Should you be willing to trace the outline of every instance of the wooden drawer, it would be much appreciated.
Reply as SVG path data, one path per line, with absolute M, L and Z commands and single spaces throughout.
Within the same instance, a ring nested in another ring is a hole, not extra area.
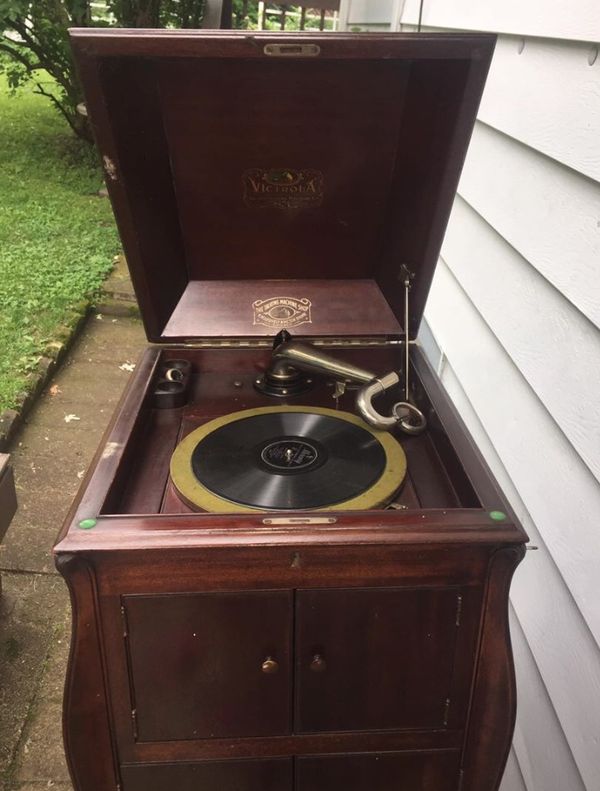
M 209 761 L 197 763 L 181 764 L 130 765 L 121 767 L 122 791 L 293 791 L 293 759 L 264 759 L 266 760 L 228 761 Z
M 457 791 L 459 776 L 459 750 L 454 750 L 436 751 L 367 753 L 301 757 L 295 758 L 241 760 L 131 765 L 121 766 L 122 791 L 230 791 Z
M 297 758 L 295 791 L 457 791 L 459 778 L 459 751 L 442 751 L 436 752 L 379 753 Z

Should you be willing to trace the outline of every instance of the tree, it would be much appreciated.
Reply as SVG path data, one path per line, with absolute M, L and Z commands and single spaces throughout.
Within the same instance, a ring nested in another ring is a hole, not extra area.
M 68 42 L 67 29 L 72 26 L 88 26 L 92 18 L 90 3 L 85 0 L 33 0 L 0 0 L 0 52 L 2 56 L 0 67 L 7 75 L 9 85 L 13 90 L 28 82 L 35 84 L 35 91 L 47 97 L 63 116 L 75 134 L 91 141 L 91 134 L 86 117 L 77 111 L 77 105 L 83 100 Z
M 86 116 L 77 110 L 83 99 L 68 39 L 68 27 L 109 26 L 159 28 L 201 28 L 206 0 L 93 0 L 0 0 L 0 70 L 6 74 L 10 89 L 15 90 L 28 83 L 33 83 L 36 92 L 48 98 L 63 116 L 75 134 L 89 142 L 93 138 Z M 235 28 L 254 28 L 258 26 L 257 3 L 246 0 L 232 0 L 232 23 Z
M 201 25 L 204 0 L 108 0 L 104 3 L 87 0 L 0 0 L 0 58 L 0 70 L 6 74 L 10 89 L 15 90 L 28 83 L 32 83 L 36 92 L 48 98 L 62 115 L 76 135 L 91 142 L 92 137 L 87 117 L 76 109 L 84 100 L 72 57 L 68 37 L 68 28 L 113 25 L 124 27 L 197 27 Z

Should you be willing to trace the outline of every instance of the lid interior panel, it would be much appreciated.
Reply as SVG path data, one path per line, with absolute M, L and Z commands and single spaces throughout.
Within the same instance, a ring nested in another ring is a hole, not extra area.
M 459 36 L 322 37 L 319 59 L 267 58 L 257 46 L 239 34 L 226 44 L 221 37 L 195 33 L 181 37 L 121 31 L 118 36 L 77 32 L 80 70 L 95 134 L 108 174 L 108 187 L 149 339 L 155 341 L 229 336 L 236 320 L 228 320 L 233 294 L 242 294 L 240 288 L 222 286 L 227 282 L 292 281 L 287 288 L 244 289 L 253 300 L 281 296 L 302 297 L 300 281 L 322 282 L 331 309 L 303 328 L 303 335 L 338 335 L 349 323 L 348 335 L 402 334 L 402 266 L 413 272 L 411 335 L 416 333 L 427 296 L 493 48 L 493 37 Z M 254 322 L 238 327 L 244 338 L 265 335 L 265 325 Z M 367 310 L 360 305 L 366 298 L 374 300 Z M 332 319 L 352 315 L 352 323 Z M 335 42 L 328 57 L 326 41 Z M 137 55 L 124 55 L 128 45 Z M 339 288 L 344 281 L 357 287 Z M 339 298 L 347 301 L 332 309 Z
M 170 156 L 190 279 L 311 278 L 331 277 L 358 278 L 372 277 L 382 251 L 385 216 L 394 170 L 405 88 L 409 71 L 408 63 L 393 61 L 345 61 L 305 62 L 296 60 L 206 61 L 199 69 L 196 61 L 184 60 L 161 62 L 159 77 L 162 113 Z

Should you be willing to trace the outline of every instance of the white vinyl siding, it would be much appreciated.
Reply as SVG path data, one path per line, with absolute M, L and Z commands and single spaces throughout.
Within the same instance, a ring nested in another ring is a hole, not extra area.
M 376 30 L 389 31 L 391 18 L 398 18 L 399 11 L 394 11 L 398 0 L 354 0 L 350 3 L 342 3 L 340 9 L 340 29 L 361 31 L 370 30 Z
M 529 552 L 516 573 L 511 592 L 511 621 L 518 690 L 517 725 L 501 791 L 600 791 L 600 53 L 600 0 L 529 0 L 423 0 L 423 30 L 490 31 L 500 35 L 418 339 L 538 550 Z M 389 2 L 388 29 L 414 32 L 419 12 L 419 0 Z M 342 12 L 351 18 L 356 0 L 342 0 Z
M 600 41 L 600 16 L 597 0 L 574 0 L 570 3 L 562 0 L 489 0 L 424 0 L 422 21 L 423 27 L 443 27 L 456 30 L 483 31 L 558 39 L 593 41 Z M 420 0 L 404 0 L 401 18 L 401 24 L 415 25 L 418 20 Z

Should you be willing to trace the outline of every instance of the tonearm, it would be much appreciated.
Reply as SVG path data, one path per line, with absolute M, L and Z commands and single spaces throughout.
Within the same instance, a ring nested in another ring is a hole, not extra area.
M 316 349 L 312 344 L 295 341 L 285 329 L 276 336 L 270 365 L 264 375 L 256 384 L 258 389 L 268 394 L 284 396 L 298 394 L 307 388 L 308 380 L 301 375 L 302 371 L 328 374 L 343 385 L 349 383 L 362 385 L 358 390 L 356 400 L 357 410 L 364 420 L 375 428 L 389 430 L 396 427 L 409 434 L 418 434 L 426 428 L 426 417 L 410 400 L 409 375 L 409 346 L 408 329 L 409 325 L 408 294 L 410 287 L 410 276 L 407 270 L 404 281 L 405 299 L 404 380 L 403 384 L 404 400 L 394 404 L 391 415 L 383 415 L 373 407 L 373 400 L 401 382 L 399 374 L 393 371 L 380 376 L 373 372 L 350 364 Z

